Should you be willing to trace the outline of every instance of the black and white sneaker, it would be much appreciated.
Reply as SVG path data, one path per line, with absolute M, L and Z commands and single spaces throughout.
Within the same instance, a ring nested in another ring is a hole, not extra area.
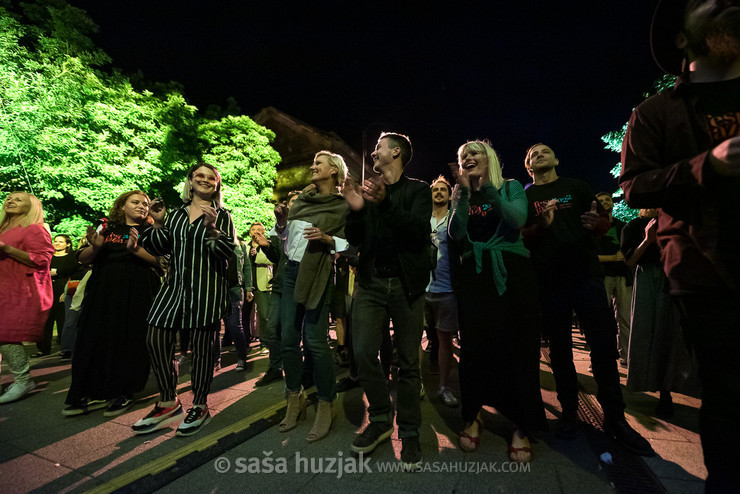
M 176 434 L 179 436 L 189 436 L 198 432 L 210 421 L 211 417 L 207 406 L 198 407 L 194 407 L 188 410 L 188 414 L 177 430 Z
M 133 431 L 137 434 L 146 434 L 165 427 L 173 422 L 178 421 L 183 413 L 182 407 L 178 398 L 176 398 L 175 405 L 168 407 L 161 407 L 156 403 L 154 409 L 147 415 L 132 426 Z
M 92 411 L 98 410 L 109 406 L 109 402 L 107 400 L 103 400 L 88 398 L 83 398 L 78 405 L 70 405 L 62 410 L 62 414 L 65 416 L 72 416 L 85 415 Z
M 113 400 L 108 407 L 104 413 L 104 417 L 114 417 L 119 415 L 123 413 L 133 406 L 134 400 L 125 396 L 121 395 Z

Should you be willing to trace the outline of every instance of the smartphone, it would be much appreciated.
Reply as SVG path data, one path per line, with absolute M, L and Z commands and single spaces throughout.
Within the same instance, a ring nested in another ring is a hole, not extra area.
M 153 199 L 150 203 L 150 211 L 157 212 L 159 212 L 166 208 L 164 201 L 161 197 L 158 197 Z

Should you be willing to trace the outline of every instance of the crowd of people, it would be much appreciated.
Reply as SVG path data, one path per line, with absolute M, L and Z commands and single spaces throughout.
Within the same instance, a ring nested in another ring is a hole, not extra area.
M 459 147 L 455 187 L 441 175 L 431 186 L 405 174 L 414 152 L 409 137 L 396 133 L 381 133 L 372 155 L 374 175 L 357 185 L 340 154 L 319 150 L 309 167 L 311 184 L 275 208 L 275 227 L 269 232 L 257 222 L 241 240 L 222 201 L 220 173 L 213 165 L 199 162 L 188 170 L 179 207 L 170 211 L 138 189 L 116 198 L 105 222 L 88 228 L 84 246 L 75 253 L 68 235 L 51 236 L 44 227 L 41 202 L 31 194 L 16 191 L 6 196 L 0 216 L 0 298 L 5 311 L 0 321 L 0 353 L 15 379 L 0 397 L 0 404 L 17 400 L 34 389 L 23 341 L 37 341 L 39 356 L 49 355 L 54 324 L 64 342 L 62 357 L 72 358 L 72 381 L 62 414 L 72 416 L 104 408 L 107 417 L 129 410 L 152 370 L 161 394 L 153 409 L 132 426 L 135 434 L 145 434 L 179 421 L 177 436 L 193 435 L 209 422 L 208 397 L 215 368 L 220 366 L 222 321 L 238 355 L 236 371 L 245 371 L 248 341 L 258 334 L 270 362 L 257 387 L 285 379 L 287 409 L 279 431 L 295 430 L 307 407 L 304 389 L 315 384 L 318 398 L 316 418 L 305 439 L 313 443 L 331 432 L 336 394 L 361 385 L 367 398 L 369 423 L 351 442 L 354 453 L 369 453 L 390 437 L 397 423 L 403 464 L 419 465 L 423 457 L 418 434 L 422 424 L 420 346 L 425 325 L 439 370 L 438 400 L 449 407 L 461 406 L 460 450 L 476 452 L 485 423 L 484 406 L 491 406 L 513 424 L 508 454 L 512 461 L 533 461 L 532 434 L 548 428 L 538 379 L 541 342 L 547 343 L 561 409 L 554 434 L 567 440 L 578 434 L 578 387 L 572 347 L 574 314 L 591 351 L 591 368 L 604 414 L 603 429 L 637 455 L 654 455 L 651 445 L 626 422 L 618 366 L 627 368 L 629 390 L 660 392 L 656 416 L 669 419 L 673 412 L 672 391 L 703 397 L 700 429 L 708 473 L 707 491 L 723 491 L 739 485 L 731 461 L 738 436 L 738 382 L 732 356 L 737 344 L 739 263 L 732 250 L 739 230 L 730 207 L 740 168 L 740 6 L 734 1 L 660 1 L 653 22 L 653 52 L 660 66 L 679 76 L 676 87 L 647 100 L 634 111 L 624 140 L 621 182 L 628 205 L 641 208 L 640 217 L 626 224 L 613 217 L 612 194 L 594 194 L 586 181 L 559 176 L 560 163 L 553 148 L 540 142 L 524 152 L 524 167 L 533 180 L 527 187 L 503 176 L 499 159 L 489 141 L 469 141 Z M 190 350 L 193 402 L 186 413 L 176 391 L 179 365 Z M 335 358 L 327 341 L 331 311 L 341 323 L 340 354 Z M 350 377 L 336 384 L 334 361 L 350 367 Z M 459 344 L 459 387 L 452 382 L 456 340 Z M 333 287 L 338 266 L 350 273 L 349 280 Z M 390 360 L 395 368 L 395 404 L 389 390 Z M 181 357 L 174 357 L 179 333 Z

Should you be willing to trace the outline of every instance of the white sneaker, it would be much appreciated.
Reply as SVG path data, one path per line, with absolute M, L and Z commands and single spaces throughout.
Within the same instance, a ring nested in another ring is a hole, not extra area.
M 36 387 L 36 383 L 32 380 L 29 379 L 21 382 L 13 382 L 0 397 L 0 404 L 13 402 L 23 397 Z
M 451 390 L 446 388 L 440 388 L 438 395 L 439 399 L 448 407 L 457 407 L 459 403 L 457 398 L 456 398 Z
M 195 434 L 211 421 L 211 417 L 207 406 L 197 406 L 199 407 L 194 407 L 188 410 L 187 416 L 177 429 L 176 434 L 178 436 L 187 436 Z

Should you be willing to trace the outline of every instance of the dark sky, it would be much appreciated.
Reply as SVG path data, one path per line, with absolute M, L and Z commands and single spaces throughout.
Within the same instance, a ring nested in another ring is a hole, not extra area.
M 621 127 L 661 73 L 650 57 L 648 35 L 654 0 L 537 2 L 533 1 L 424 2 L 420 1 L 254 1 L 69 0 L 87 11 L 101 29 L 95 40 L 113 59 L 113 64 L 127 72 L 142 71 L 149 79 L 182 83 L 189 101 L 202 109 L 211 103 L 223 105 L 233 95 L 244 113 L 254 116 L 264 106 L 273 106 L 320 129 L 335 132 L 359 151 L 364 130 L 371 148 L 381 129 L 408 133 L 415 147 L 415 157 L 408 170 L 410 175 L 429 180 L 441 172 L 449 173 L 446 163 L 454 161 L 457 147 L 468 139 L 489 138 L 501 157 L 505 176 L 528 182 L 522 163 L 526 148 L 539 141 L 550 145 L 561 160 L 559 175 L 586 178 L 595 190 L 616 190 L 616 181 L 607 173 L 619 160 L 618 154 L 604 150 L 600 136 Z

